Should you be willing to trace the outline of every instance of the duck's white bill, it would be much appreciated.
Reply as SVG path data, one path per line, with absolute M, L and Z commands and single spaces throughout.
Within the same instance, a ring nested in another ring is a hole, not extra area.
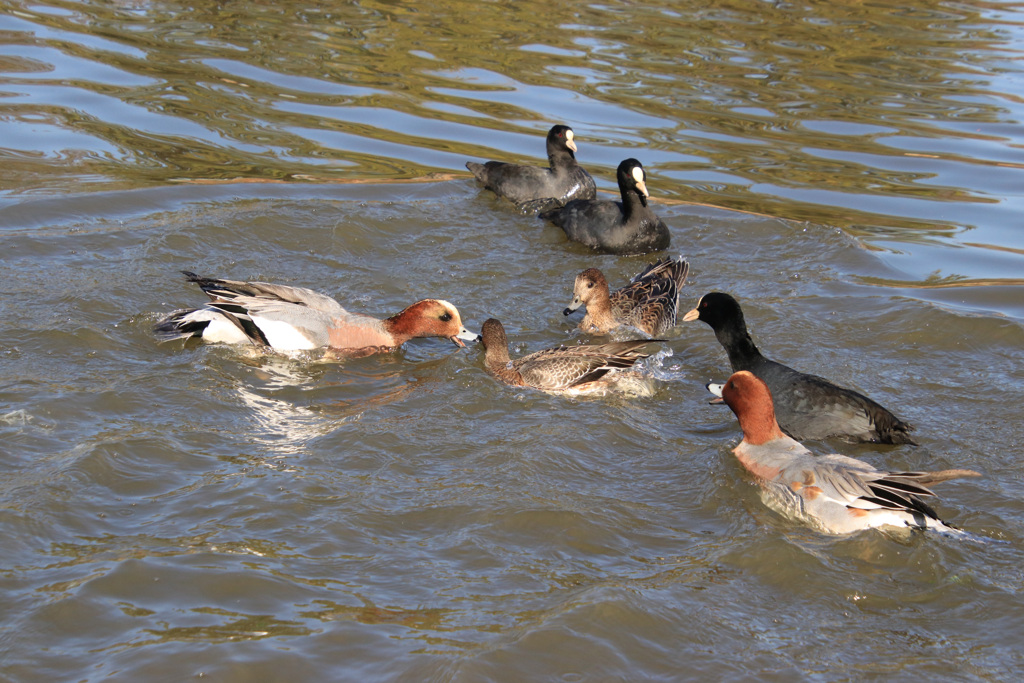
M 465 345 L 455 340 L 463 340 L 477 342 L 475 341 L 480 341 L 481 337 L 479 334 L 471 332 L 467 329 L 463 327 L 458 334 L 453 337 L 452 341 L 461 346 Z

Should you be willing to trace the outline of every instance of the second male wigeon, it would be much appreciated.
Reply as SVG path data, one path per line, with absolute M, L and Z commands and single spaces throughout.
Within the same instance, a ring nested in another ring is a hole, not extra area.
M 955 529 L 946 525 L 923 499 L 934 497 L 934 493 L 927 487 L 954 478 L 980 475 L 972 470 L 952 469 L 935 472 L 892 472 L 878 469 L 863 461 L 837 454 L 815 456 L 805 447 L 782 432 L 776 420 L 770 391 L 765 382 L 745 370 L 733 374 L 724 385 L 708 385 L 710 390 L 721 397 L 737 416 L 744 438 L 734 450 L 737 460 L 757 479 L 766 503 L 786 516 L 831 534 L 845 534 L 864 529 L 885 526 L 925 528 L 957 533 Z

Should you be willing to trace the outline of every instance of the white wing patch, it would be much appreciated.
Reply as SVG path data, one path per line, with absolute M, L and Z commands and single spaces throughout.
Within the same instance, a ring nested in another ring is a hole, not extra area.
M 309 350 L 319 348 L 309 338 L 293 325 L 279 321 L 253 316 L 252 321 L 264 334 L 270 346 L 277 350 L 286 351 Z
M 208 325 L 203 330 L 200 336 L 204 341 L 212 343 L 239 344 L 248 344 L 252 342 L 239 327 L 225 314 L 218 310 L 203 307 L 190 312 L 181 319 L 181 324 L 208 321 Z
M 253 342 L 241 331 L 238 326 L 221 316 L 216 319 L 212 320 L 209 324 L 203 331 L 201 338 L 205 341 L 212 343 L 239 344 L 249 344 Z

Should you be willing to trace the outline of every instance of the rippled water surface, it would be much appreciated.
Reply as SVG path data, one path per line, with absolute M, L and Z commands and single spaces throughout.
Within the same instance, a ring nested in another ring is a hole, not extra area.
M 565 5 L 531 2 L 338 3 L 0 2 L 0 538 L 0 678 L 18 681 L 209 680 L 1019 680 L 1024 670 L 1024 482 L 1020 473 L 1024 392 L 1024 233 L 1021 228 L 1024 12 L 1014 3 L 613 3 Z M 557 121 L 576 130 L 580 161 L 610 193 L 617 162 L 633 155 L 647 166 L 654 206 L 692 267 L 682 306 L 717 288 L 740 298 L 756 340 L 768 355 L 866 392 L 917 426 L 918 448 L 819 443 L 891 469 L 967 467 L 983 476 L 942 485 L 939 513 L 976 540 L 874 532 L 830 539 L 769 511 L 730 452 L 740 433 L 729 410 L 707 405 L 703 381 L 727 376 L 726 356 L 705 324 L 684 323 L 645 365 L 655 395 L 575 400 L 501 387 L 484 372 L 481 348 L 417 339 L 395 354 L 336 363 L 181 342 L 157 345 L 150 327 L 163 314 L 204 300 L 178 271 L 314 287 L 359 312 L 385 316 L 426 295 L 452 300 L 472 330 L 492 315 L 505 322 L 515 355 L 579 339 L 562 313 L 578 270 L 595 265 L 621 285 L 654 257 L 596 256 L 479 188 L 463 167 L 470 158 L 541 162 L 544 132 Z

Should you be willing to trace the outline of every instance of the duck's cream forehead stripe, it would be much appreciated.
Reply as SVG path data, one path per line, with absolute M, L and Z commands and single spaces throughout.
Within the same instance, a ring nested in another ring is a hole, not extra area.
M 566 131 L 565 135 L 567 140 L 572 141 L 574 137 L 574 132 L 570 129 Z
M 447 301 L 438 299 L 437 301 L 453 315 L 453 317 L 461 318 L 457 309 L 454 305 Z
M 632 170 L 632 177 L 634 178 L 635 182 L 640 183 L 644 182 L 644 170 L 640 167 L 634 167 Z

